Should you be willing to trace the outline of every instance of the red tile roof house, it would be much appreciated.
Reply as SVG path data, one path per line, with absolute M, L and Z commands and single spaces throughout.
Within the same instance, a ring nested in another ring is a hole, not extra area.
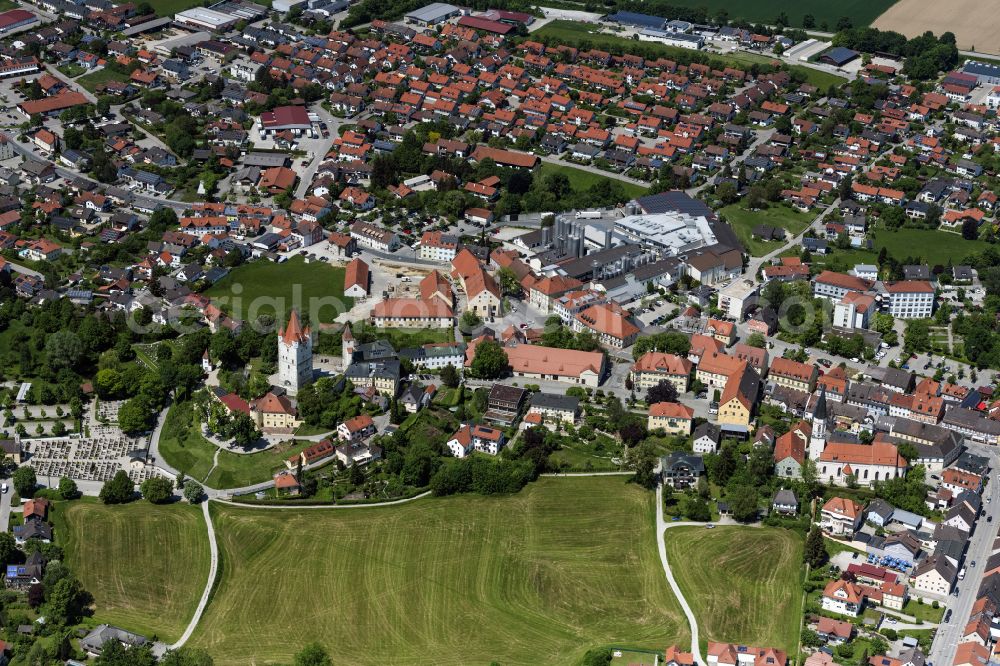
M 289 495 L 299 495 L 301 487 L 294 474 L 288 471 L 283 471 L 274 475 L 273 479 L 276 492 L 280 495 L 284 494 Z
M 312 464 L 331 456 L 335 454 L 335 448 L 332 442 L 328 440 L 324 440 L 305 449 L 301 452 L 288 458 L 285 463 L 288 469 L 295 469 L 300 463 L 304 466 Z
M 338 425 L 337 431 L 339 440 L 351 441 L 363 439 L 375 433 L 375 425 L 370 415 L 363 414 L 350 419 Z
M 756 647 L 725 643 L 718 643 L 709 641 L 706 659 L 708 666 L 787 666 L 787 656 L 785 652 L 774 648 L 764 647 Z
M 863 609 L 865 598 L 860 588 L 852 583 L 843 579 L 831 581 L 827 584 L 823 592 L 821 604 L 822 610 L 852 617 L 857 617 Z
M 474 450 L 495 455 L 502 449 L 505 439 L 503 432 L 499 430 L 479 425 L 470 425 L 466 424 L 459 428 L 445 444 L 455 458 L 464 458 Z

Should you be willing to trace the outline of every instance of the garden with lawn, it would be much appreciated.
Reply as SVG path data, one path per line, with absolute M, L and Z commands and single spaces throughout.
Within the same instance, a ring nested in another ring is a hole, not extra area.
M 748 252 L 753 256 L 763 256 L 785 245 L 791 237 L 803 232 L 814 218 L 810 215 L 796 211 L 786 206 L 775 204 L 765 209 L 751 211 L 744 208 L 739 204 L 733 204 L 718 211 L 730 224 Z M 766 241 L 752 237 L 754 227 L 766 225 L 783 229 L 788 233 L 785 241 Z
M 129 82 L 129 76 L 121 72 L 111 69 L 103 68 L 80 77 L 74 80 L 89 92 L 94 93 L 98 85 L 112 81 Z
M 541 177 L 554 173 L 562 173 L 567 176 L 574 190 L 585 191 L 604 181 L 611 181 L 620 185 L 627 200 L 636 198 L 645 195 L 648 188 L 616 178 L 611 175 L 605 176 L 568 165 L 560 165 L 547 162 L 543 162 L 539 169 Z
M 296 441 L 280 444 L 262 451 L 251 453 L 237 453 L 225 450 L 221 450 L 202 436 L 200 424 L 191 401 L 173 405 L 167 414 L 159 442 L 159 453 L 165 463 L 211 488 L 220 489 L 241 488 L 269 480 L 275 472 L 284 468 L 285 460 L 315 443 L 310 441 Z

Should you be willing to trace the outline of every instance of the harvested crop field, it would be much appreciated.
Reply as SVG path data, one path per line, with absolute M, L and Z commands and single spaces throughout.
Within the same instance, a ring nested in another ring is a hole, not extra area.
M 900 0 L 875 20 L 873 26 L 880 29 L 897 31 L 911 38 L 931 29 L 937 35 L 950 30 L 956 35 L 958 48 L 963 49 L 993 54 L 1000 54 L 1000 17 L 995 3 L 978 0 L 949 0 L 945 2 L 930 0 Z

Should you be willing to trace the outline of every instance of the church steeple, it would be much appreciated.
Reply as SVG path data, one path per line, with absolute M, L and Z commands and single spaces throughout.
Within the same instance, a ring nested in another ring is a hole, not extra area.
M 827 409 L 825 393 L 825 387 L 823 387 L 814 410 L 813 414 L 811 434 L 809 446 L 809 458 L 817 462 L 825 448 L 826 438 L 827 414 Z

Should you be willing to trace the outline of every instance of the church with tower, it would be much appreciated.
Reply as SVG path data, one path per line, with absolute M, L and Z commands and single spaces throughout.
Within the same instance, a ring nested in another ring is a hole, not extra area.
M 301 388 L 312 381 L 313 375 L 313 357 L 311 332 L 308 327 L 303 328 L 297 311 L 293 309 L 290 314 L 288 321 L 284 329 L 279 332 L 278 347 L 278 384 L 290 395 L 296 395 Z
M 847 486 L 856 483 L 861 486 L 871 487 L 877 482 L 904 476 L 908 467 L 906 459 L 901 456 L 895 443 L 880 437 L 869 443 L 865 443 L 852 433 L 828 432 L 828 415 L 825 388 L 821 392 L 813 412 L 808 452 L 808 457 L 815 462 L 817 477 L 820 482 L 833 485 Z
M 827 409 L 825 388 L 823 388 L 818 399 L 813 415 L 812 422 L 811 434 L 809 443 L 808 456 L 811 460 L 818 462 L 826 445 Z

